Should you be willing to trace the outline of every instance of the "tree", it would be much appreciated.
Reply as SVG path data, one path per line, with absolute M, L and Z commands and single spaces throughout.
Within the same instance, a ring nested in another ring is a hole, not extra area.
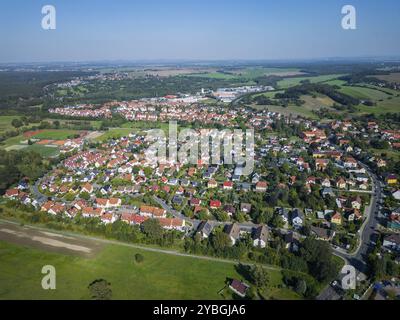
M 303 242 L 300 252 L 301 257 L 307 262 L 309 271 L 310 274 L 320 281 L 325 281 L 329 280 L 334 277 L 337 272 L 337 267 L 332 258 L 331 247 L 327 242 L 318 240 L 311 238 L 306 238 Z
M 269 276 L 267 271 L 262 267 L 258 265 L 255 265 L 250 268 L 249 273 L 249 274 L 251 281 L 256 287 L 260 289 L 264 289 L 268 286 L 269 282 Z
M 138 263 L 140 263 L 144 261 L 144 258 L 142 254 L 138 253 L 136 254 L 135 255 L 135 261 Z
M 148 219 L 142 223 L 142 229 L 144 233 L 149 239 L 154 240 L 158 240 L 162 238 L 163 234 L 163 230 L 158 220 L 156 219 Z
M 107 281 L 104 279 L 98 279 L 94 281 L 88 286 L 91 296 L 91 298 L 95 300 L 110 300 L 112 295 L 112 291 L 110 286 L 111 284 Z
M 231 241 L 229 237 L 225 232 L 221 231 L 218 231 L 214 233 L 211 238 L 211 243 L 213 247 L 216 251 L 218 251 L 222 250 L 231 245 Z
M 22 126 L 23 126 L 23 122 L 21 120 L 17 119 L 13 119 L 11 123 L 13 127 L 18 128 Z

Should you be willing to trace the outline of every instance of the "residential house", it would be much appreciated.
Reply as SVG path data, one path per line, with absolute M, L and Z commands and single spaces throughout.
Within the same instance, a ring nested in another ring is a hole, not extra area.
M 225 181 L 223 184 L 223 189 L 226 190 L 232 190 L 233 188 L 233 182 L 231 181 Z
M 247 203 L 241 203 L 240 207 L 240 211 L 244 213 L 250 213 L 251 209 L 252 205 L 251 207 L 251 204 Z
M 304 215 L 302 211 L 300 209 L 296 208 L 292 211 L 291 217 L 292 225 L 297 228 L 303 227 L 302 226 L 304 221 Z
M 167 210 L 156 207 L 144 205 L 143 204 L 140 208 L 140 215 L 152 218 L 165 218 L 166 216 L 166 211 Z
M 267 227 L 264 225 L 258 227 L 253 229 L 252 239 L 253 241 L 253 246 L 258 247 L 265 248 L 266 245 L 268 240 L 268 236 L 269 232 Z
M 210 208 L 213 209 L 219 209 L 221 206 L 221 202 L 218 200 L 211 200 L 210 203 Z
M 327 241 L 331 241 L 335 235 L 335 231 L 331 230 L 332 229 L 327 229 L 314 226 L 311 226 L 310 230 L 312 235 L 313 234 L 315 235 L 317 239 Z
M 240 229 L 239 224 L 235 223 L 231 224 L 229 224 L 225 226 L 224 230 L 226 234 L 228 234 L 232 244 L 233 245 L 239 240 L 240 236 Z
M 234 279 L 233 279 L 229 285 L 229 288 L 236 294 L 242 298 L 245 298 L 246 295 L 249 288 L 250 287 L 246 284 L 238 280 Z
M 331 218 L 331 222 L 335 224 L 340 225 L 342 224 L 342 217 L 340 213 L 338 212 L 336 212 Z
M 263 181 L 258 181 L 260 182 L 257 182 L 255 190 L 258 192 L 266 192 L 267 190 L 267 182 Z
M 400 251 L 400 234 L 392 234 L 385 237 L 383 243 L 383 247 L 391 251 Z
M 213 229 L 213 225 L 208 221 L 202 221 L 199 225 L 198 230 L 197 228 L 197 233 L 199 233 L 202 239 L 208 238 L 210 235 Z

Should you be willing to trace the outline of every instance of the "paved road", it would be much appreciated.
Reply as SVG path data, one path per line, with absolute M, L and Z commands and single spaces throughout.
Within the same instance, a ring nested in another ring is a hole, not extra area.
M 365 274 L 367 270 L 367 263 L 366 263 L 368 254 L 374 245 L 372 242 L 378 223 L 379 213 L 378 207 L 379 203 L 382 199 L 382 185 L 377 176 L 363 163 L 359 162 L 360 165 L 365 168 L 372 181 L 372 189 L 370 205 L 366 211 L 366 217 L 359 231 L 359 241 L 358 246 L 353 253 L 348 253 L 340 249 L 333 249 L 333 253 L 346 261 L 346 264 L 352 265 L 357 271 Z M 342 294 L 339 293 L 329 285 L 320 293 L 317 299 L 324 300 L 340 299 Z
M 355 251 L 351 253 L 348 253 L 343 250 L 339 249 L 334 249 L 334 253 L 339 256 L 344 258 L 360 272 L 365 273 L 367 268 L 366 263 L 367 255 L 371 248 L 371 239 L 373 235 L 378 224 L 378 202 L 382 199 L 381 183 L 373 172 L 364 164 L 360 163 L 360 165 L 364 167 L 371 178 L 372 182 L 372 190 L 371 199 L 369 207 L 365 210 L 366 217 L 362 225 L 359 230 L 359 240 L 358 245 Z

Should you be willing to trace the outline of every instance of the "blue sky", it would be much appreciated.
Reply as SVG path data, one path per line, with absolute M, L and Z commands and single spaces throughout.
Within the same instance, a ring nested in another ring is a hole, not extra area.
M 160 59 L 185 59 L 208 60 L 233 59 L 304 59 L 334 57 L 381 56 L 400 56 L 400 1 L 396 0 L 251 0 L 146 0 L 142 1 L 132 0 L 2 0 L 0 4 L 0 62 L 72 61 Z M 57 30 L 46 31 L 41 28 L 41 7 L 47 4 L 55 5 L 57 12 Z M 342 30 L 341 25 L 341 7 L 347 4 L 354 5 L 357 11 L 357 30 Z

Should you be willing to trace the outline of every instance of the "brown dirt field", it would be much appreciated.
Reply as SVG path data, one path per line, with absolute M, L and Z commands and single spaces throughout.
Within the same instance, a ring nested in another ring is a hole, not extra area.
M 42 145 L 46 145 L 52 143 L 53 141 L 54 140 L 49 140 L 45 139 L 47 140 L 42 140 L 37 142 L 36 144 Z
M 33 136 L 45 131 L 46 130 L 41 129 L 43 130 L 27 131 L 23 134 L 25 136 L 23 137 L 30 138 Z
M 51 232 L 38 230 L 27 227 L 14 224 L 8 222 L 0 221 L 0 240 L 16 244 L 35 248 L 46 251 L 64 254 L 81 256 L 89 258 L 95 256 L 104 246 L 102 243 L 91 240 L 87 240 L 64 235 Z

